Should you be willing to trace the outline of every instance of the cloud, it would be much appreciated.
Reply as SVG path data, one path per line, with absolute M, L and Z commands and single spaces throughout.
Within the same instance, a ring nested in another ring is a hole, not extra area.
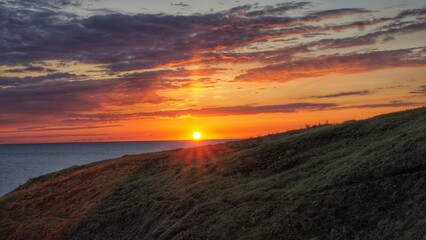
M 98 64 L 113 71 L 122 71 L 148 69 L 173 62 L 188 61 L 192 59 L 214 58 L 218 50 L 238 47 L 269 39 L 296 34 L 314 34 L 318 31 L 324 31 L 323 27 L 303 25 L 307 22 L 319 22 L 325 19 L 372 12 L 368 10 L 352 8 L 336 9 L 310 13 L 300 17 L 290 17 L 273 14 L 298 9 L 310 5 L 306 2 L 290 2 L 251 11 L 251 6 L 243 6 L 233 10 L 201 15 L 191 15 L 187 16 L 156 14 L 142 14 L 130 15 L 114 13 L 82 18 L 78 16 L 59 11 L 45 10 L 13 9 L 5 7 L 1 7 L 3 21 L 0 22 L 2 41 L 0 41 L 0 64 L 10 65 L 21 64 L 50 60 L 75 61 Z M 58 4 L 73 4 L 69 1 L 57 1 Z M 49 2 L 40 0 L 38 4 Z M 241 15 L 242 10 L 249 13 Z M 330 26 L 326 29 L 333 30 Z
M 331 103 L 291 103 L 289 104 L 265 105 L 259 106 L 245 105 L 222 107 L 214 107 L 198 108 L 179 110 L 175 110 L 151 112 L 142 112 L 127 114 L 75 114 L 65 123 L 88 122 L 101 122 L 116 121 L 130 119 L 159 118 L 178 118 L 183 116 L 202 117 L 222 116 L 241 115 L 250 115 L 266 113 L 285 113 L 301 111 L 311 111 L 329 109 L 337 107 L 337 104 Z
M 172 6 L 181 7 L 182 8 L 186 8 L 190 7 L 190 5 L 182 2 L 178 2 L 180 3 L 171 3 Z
M 413 107 L 425 105 L 425 103 L 408 102 L 400 101 L 390 101 L 392 102 L 385 103 L 369 104 L 359 105 L 355 105 L 344 107 L 341 108 L 377 108 L 396 107 Z
M 418 94 L 426 96 L 426 85 L 423 85 L 421 86 L 416 90 L 414 91 L 409 92 L 413 94 Z
M 247 11 L 252 9 L 252 6 L 246 5 L 246 6 L 242 8 L 240 7 L 241 10 L 245 12 L 246 12 L 246 16 L 255 17 L 255 16 L 274 15 L 280 15 L 292 10 L 300 9 L 310 5 L 312 4 L 309 2 L 285 2 L 287 3 L 282 3 L 272 6 L 266 6 L 261 9 L 257 10 Z M 233 11 L 236 12 L 241 12 L 241 11 Z M 238 9 L 234 8 L 234 10 Z
M 84 130 L 94 129 L 105 128 L 110 128 L 124 126 L 122 125 L 114 124 L 116 125 L 109 125 L 91 126 L 87 126 L 67 127 L 29 127 L 17 128 L 17 130 L 9 131 L 0 131 L 0 133 L 11 133 L 30 132 L 36 132 L 55 131 L 65 131 Z
M 407 34 L 417 32 L 426 31 L 426 22 L 410 22 L 402 26 L 392 25 L 387 26 L 387 29 L 370 33 L 365 35 L 360 36 L 337 39 L 324 39 L 314 44 L 323 49 L 338 48 L 345 48 L 364 45 L 371 45 L 377 43 L 378 39 L 382 38 L 384 42 L 394 39 L 392 36 L 396 34 Z M 372 24 L 377 24 L 378 22 L 387 21 L 385 20 L 378 20 L 375 22 L 369 22 Z M 358 23 L 352 23 L 356 26 Z M 368 25 L 365 22 L 363 26 Z
M 289 2 L 272 6 L 246 5 L 221 12 L 184 16 L 160 14 L 140 14 L 132 15 L 113 13 L 84 18 L 68 13 L 43 9 L 35 10 L 16 8 L 1 7 L 1 19 L 0 64 L 6 65 L 25 64 L 45 60 L 76 61 L 99 65 L 113 72 L 150 69 L 171 64 L 202 63 L 226 61 L 231 52 L 224 51 L 271 39 L 294 35 L 307 36 L 320 35 L 327 31 L 340 31 L 356 27 L 358 28 L 378 24 L 384 21 L 400 20 L 409 16 L 420 16 L 425 9 L 416 9 L 404 11 L 394 18 L 382 18 L 351 22 L 340 25 L 304 25 L 311 22 L 319 23 L 330 18 L 339 18 L 356 14 L 372 14 L 371 10 L 359 8 L 345 8 L 311 12 L 295 18 L 280 14 L 298 10 L 311 5 L 307 2 Z M 397 28 L 396 24 L 389 30 L 364 36 L 339 39 L 328 39 L 308 44 L 305 48 L 319 47 L 323 49 L 348 47 L 372 44 L 380 37 L 389 39 L 389 35 L 398 32 L 420 31 L 425 29 L 424 20 Z M 60 6 L 76 4 L 80 1 L 62 0 L 37 0 L 30 3 L 41 5 L 55 4 Z M 244 61 L 244 56 L 235 56 L 234 61 Z M 288 48 L 283 48 L 281 54 L 287 55 Z M 23 5 L 28 1 L 12 1 Z M 259 60 L 255 56 L 246 60 Z M 265 53 L 265 58 L 272 57 Z M 254 55 L 263 55 L 258 52 Z
M 21 78 L 17 77 L 0 77 L 0 87 L 18 87 L 23 86 L 38 85 L 44 82 L 53 81 L 57 81 L 70 79 L 74 79 L 78 77 L 77 75 L 68 73 L 66 72 L 62 72 L 64 73 L 54 73 L 35 77 L 29 76 Z
M 24 68 L 17 68 L 5 70 L 6 73 L 23 73 L 40 72 L 38 73 L 45 72 L 53 72 L 56 70 L 52 69 L 46 68 L 39 66 L 31 66 L 31 65 Z
M 312 96 L 312 98 L 330 98 L 343 97 L 347 96 L 362 95 L 366 95 L 371 93 L 371 92 L 367 90 L 363 90 L 361 91 L 355 91 L 341 92 L 332 94 L 316 96 Z
M 413 16 L 418 17 L 422 17 L 426 16 L 426 7 L 422 7 L 424 8 L 413 9 L 405 10 L 398 14 L 397 19 L 402 19 L 404 18 Z
M 24 85 L 26 77 L 22 79 L 12 80 L 20 87 L 0 89 L 0 112 L 12 114 L 39 115 L 43 115 L 62 116 L 66 113 L 80 111 L 91 111 L 99 109 L 106 105 L 111 106 L 131 105 L 137 103 L 148 103 L 159 102 L 164 99 L 153 92 L 153 81 L 121 81 L 116 79 L 83 81 L 54 81 L 43 84 L 36 84 L 28 86 Z M 36 81 L 42 81 L 46 78 L 40 77 L 29 78 L 38 80 Z
M 7 3 L 11 5 L 17 6 L 25 8 L 47 8 L 58 9 L 69 6 L 74 6 L 74 7 L 83 5 L 81 0 L 33 0 L 29 1 L 25 0 L 8 0 Z
M 51 138 L 76 137 L 81 137 L 100 136 L 108 136 L 108 134 L 56 134 L 52 135 L 46 135 L 28 136 L 3 136 L 0 138 L 5 139 L 34 139 L 47 138 Z M 9 142 L 7 141 L 1 141 L 4 142 Z
M 426 66 L 426 59 L 421 53 L 419 57 L 418 49 L 403 49 L 399 50 L 380 51 L 365 53 L 354 53 L 343 55 L 332 55 L 306 59 L 285 61 L 285 59 L 280 63 L 250 70 L 243 74 L 236 77 L 234 81 L 247 82 L 266 82 L 271 81 L 280 82 L 284 82 L 300 78 L 325 76 L 325 75 L 338 73 L 345 74 L 349 74 L 372 71 L 383 69 L 401 67 L 415 67 Z
M 46 123 L 85 120 L 91 116 L 96 120 L 156 117 L 175 117 L 183 115 L 204 116 L 221 116 L 281 112 L 330 107 L 335 105 L 311 105 L 315 103 L 289 105 L 247 106 L 189 109 L 176 111 L 144 112 L 132 115 L 108 111 L 112 109 L 133 109 L 135 105 L 166 103 L 171 100 L 161 95 L 161 90 L 172 90 L 194 86 L 210 88 L 222 80 L 212 79 L 211 75 L 225 73 L 219 64 L 244 63 L 263 66 L 249 69 L 234 80 L 242 82 L 266 82 L 271 81 L 284 82 L 300 78 L 322 76 L 333 73 L 347 74 L 401 67 L 425 67 L 425 49 L 366 50 L 338 55 L 321 55 L 329 49 L 346 48 L 357 46 L 372 46 L 380 41 L 390 41 L 398 34 L 425 31 L 424 9 L 406 10 L 393 17 L 374 17 L 376 12 L 361 8 L 348 8 L 314 11 L 308 8 L 316 6 L 308 2 L 289 2 L 271 6 L 245 5 L 224 11 L 190 15 L 150 14 L 132 14 L 89 11 L 90 16 L 82 16 L 64 11 L 69 7 L 80 7 L 85 2 L 76 0 L 37 0 L 33 1 L 11 0 L 0 5 L 0 64 L 5 70 L 0 78 L 0 124 L 10 126 L 28 123 L 30 118 L 36 123 Z M 81 73 L 82 69 L 68 72 L 69 68 L 54 67 L 57 71 L 48 68 L 47 60 L 63 64 L 89 64 L 99 69 L 95 78 Z M 367 26 L 375 29 L 366 34 L 358 32 L 350 37 L 335 39 L 316 39 L 322 36 L 329 36 L 333 33 Z M 349 91 L 333 94 L 337 97 L 357 94 Z M 262 48 L 262 45 L 274 45 L 275 49 Z M 332 24 L 328 20 L 337 18 L 339 24 Z M 364 20 L 352 20 L 361 13 Z M 192 71 L 193 65 L 204 65 Z M 177 6 L 184 7 L 186 3 L 180 2 Z M 86 115 L 91 112 L 99 115 Z
M 187 115 L 196 116 L 218 116 L 241 115 L 249 115 L 265 113 L 283 113 L 300 111 L 307 110 L 317 110 L 330 108 L 336 106 L 336 104 L 330 103 L 293 103 L 289 104 L 270 105 L 258 106 L 252 106 L 248 105 L 242 106 L 220 107 L 215 107 L 195 109 L 178 110 L 147 113 L 142 113 L 138 114 L 139 116 L 158 117 L 175 117 Z
M 59 119 L 65 117 L 74 112 L 101 110 L 106 107 L 117 106 L 130 106 L 135 104 L 146 103 L 154 104 L 168 102 L 167 98 L 158 95 L 156 91 L 164 89 L 183 88 L 191 87 L 195 82 L 199 88 L 208 87 L 215 82 L 206 76 L 222 71 L 224 68 L 202 68 L 191 70 L 180 68 L 175 70 L 163 70 L 140 72 L 136 72 L 129 74 L 121 74 L 116 77 L 97 80 L 88 80 L 86 75 L 78 75 L 66 73 L 56 73 L 33 77 L 29 76 L 20 78 L 18 77 L 0 77 L 0 86 L 8 88 L 0 88 L 0 112 L 10 115 L 19 114 L 30 116 L 51 115 Z M 198 77 L 195 79 L 190 79 L 191 76 Z
M 361 8 L 340 8 L 342 9 L 337 9 L 325 10 L 312 13 L 302 18 L 302 20 L 307 21 L 317 21 L 327 19 L 337 18 L 342 17 L 361 14 L 370 13 L 372 13 L 372 11 Z
M 102 89 L 105 84 L 99 83 L 95 83 L 91 82 L 60 82 L 28 87 L 10 88 L 0 89 L 0 112 L 8 113 L 11 114 L 18 113 L 30 115 L 43 115 L 47 114 L 56 115 L 60 115 L 65 112 L 84 111 L 98 109 L 101 105 L 101 103 L 89 97 L 90 93 L 93 93 Z

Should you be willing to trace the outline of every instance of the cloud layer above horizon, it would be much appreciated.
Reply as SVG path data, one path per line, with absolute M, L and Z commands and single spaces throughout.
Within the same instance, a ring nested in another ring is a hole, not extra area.
M 284 2 L 271 5 L 238 2 L 234 7 L 225 10 L 186 14 L 158 13 L 142 10 L 138 13 L 127 13 L 116 9 L 96 8 L 97 1 L 57 0 L 44 0 L 30 1 L 13 0 L 0 3 L 0 123 L 5 132 L 14 132 L 20 129 L 60 129 L 64 131 L 88 128 L 103 129 L 122 126 L 121 121 L 140 119 L 227 116 L 331 110 L 355 108 L 415 107 L 425 105 L 426 29 L 426 8 L 409 1 L 402 5 L 383 5 L 381 9 L 338 6 L 332 8 L 317 2 Z M 399 80 L 369 79 L 368 84 L 360 83 L 359 76 L 371 76 L 383 70 L 400 72 Z M 313 94 L 308 85 L 325 79 L 334 79 L 335 83 L 324 84 Z M 196 8 L 189 2 L 172 2 L 169 7 L 183 10 Z M 350 80 L 335 80 L 336 76 L 344 76 Z M 391 89 L 400 93 L 395 97 Z

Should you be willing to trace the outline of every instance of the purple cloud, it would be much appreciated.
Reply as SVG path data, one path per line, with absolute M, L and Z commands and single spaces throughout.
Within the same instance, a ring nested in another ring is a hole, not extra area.
M 283 58 L 281 63 L 270 65 L 256 69 L 252 69 L 245 73 L 236 77 L 236 81 L 256 82 L 263 81 L 267 82 L 269 81 L 284 82 L 300 78 L 324 76 L 333 73 L 343 73 L 347 74 L 372 71 L 380 69 L 403 67 L 415 67 L 426 66 L 426 57 L 419 57 L 417 49 L 402 49 L 400 50 L 379 51 L 366 53 L 354 53 L 343 55 L 322 56 L 315 58 L 296 60 Z
M 314 96 L 311 98 L 333 98 L 349 96 L 364 95 L 371 94 L 371 92 L 367 90 L 362 90 L 364 91 L 354 91 L 342 92 L 331 94 L 326 95 Z

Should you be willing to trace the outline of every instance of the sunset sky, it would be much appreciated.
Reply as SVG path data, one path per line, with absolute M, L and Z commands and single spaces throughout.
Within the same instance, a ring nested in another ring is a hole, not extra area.
M 15 143 L 160 140 L 191 139 L 193 131 L 200 131 L 205 139 L 253 137 L 303 127 L 321 122 L 338 123 L 353 119 L 361 119 L 384 113 L 426 106 L 426 3 L 422 0 L 382 0 L 360 1 L 349 0 L 279 1 L 241 1 L 188 0 L 184 1 L 96 0 L 0 0 L 0 143 Z

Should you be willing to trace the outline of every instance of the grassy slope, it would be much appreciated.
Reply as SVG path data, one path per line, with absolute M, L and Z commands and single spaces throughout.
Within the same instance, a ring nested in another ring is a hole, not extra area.
M 305 239 L 422 239 L 426 234 L 426 108 L 385 115 L 364 121 L 354 121 L 339 125 L 325 126 L 213 146 L 123 157 L 118 160 L 106 161 L 39 178 L 0 199 L 0 236 L 7 236 L 11 239 L 58 237 L 66 237 L 74 239 Z

